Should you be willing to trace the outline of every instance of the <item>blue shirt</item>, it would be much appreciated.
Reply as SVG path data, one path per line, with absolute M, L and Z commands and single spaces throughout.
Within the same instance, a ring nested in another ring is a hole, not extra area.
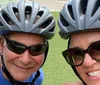
M 40 71 L 40 75 L 37 79 L 35 83 L 35 85 L 42 85 L 43 80 L 44 78 L 44 74 L 41 68 Z M 12 85 L 9 81 L 4 78 L 1 71 L 0 72 L 0 85 Z M 36 72 L 32 74 L 31 77 L 24 81 L 25 82 L 31 82 L 35 76 Z

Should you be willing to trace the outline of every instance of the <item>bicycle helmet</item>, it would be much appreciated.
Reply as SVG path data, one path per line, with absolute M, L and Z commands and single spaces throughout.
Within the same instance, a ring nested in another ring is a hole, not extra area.
M 91 0 L 69 0 L 64 6 L 60 13 L 60 18 L 59 16 L 58 24 L 60 28 L 60 32 L 59 32 L 61 37 L 65 39 L 66 39 L 72 34 L 78 32 L 96 29 L 100 29 L 100 0 L 92 0 L 92 3 Z
M 54 33 L 55 27 L 55 21 L 52 15 L 47 7 L 44 7 L 42 6 L 38 3 L 34 1 L 30 1 L 20 0 L 16 3 L 12 3 L 8 4 L 5 8 L 1 9 L 0 16 L 0 35 L 4 35 L 4 34 L 9 32 L 10 31 L 24 32 L 36 34 L 43 36 L 44 36 L 48 43 L 48 40 L 53 38 L 55 31 Z M 34 84 L 36 80 L 39 76 L 40 75 L 39 70 L 37 72 L 34 79 L 33 78 L 32 82 L 21 82 L 14 79 L 9 72 L 6 67 L 4 63 L 3 57 L 2 53 L 0 53 L 2 60 L 2 64 L 3 64 L 2 68 L 4 73 L 5 73 L 9 80 L 13 85 L 34 85 Z M 47 49 L 45 53 L 45 57 L 44 61 L 42 65 L 43 65 L 46 59 L 48 53 L 49 45 L 49 43 Z
M 61 9 L 60 15 L 58 20 L 58 24 L 60 28 L 59 35 L 60 33 L 60 35 L 63 39 L 67 39 L 69 38 L 68 44 L 68 48 L 69 48 L 70 40 L 70 36 L 75 33 L 86 31 L 90 31 L 99 30 L 100 32 L 100 0 L 92 0 L 92 3 L 91 0 L 69 0 L 63 7 L 62 11 Z M 74 66 L 71 66 L 75 73 L 84 84 L 85 85 L 86 85 L 86 84 L 77 71 Z
M 47 7 L 45 7 L 39 6 L 41 5 L 36 2 L 28 1 L 25 2 L 24 0 L 18 0 L 20 1 L 16 4 L 17 3 L 11 3 L 6 6 L 6 7 L 1 10 L 0 17 L 0 29 L 1 33 L 3 33 L 7 31 L 13 31 L 26 32 L 33 33 L 37 34 L 42 35 L 47 39 L 51 39 L 54 35 L 55 22 L 53 17 L 51 13 L 50 12 Z

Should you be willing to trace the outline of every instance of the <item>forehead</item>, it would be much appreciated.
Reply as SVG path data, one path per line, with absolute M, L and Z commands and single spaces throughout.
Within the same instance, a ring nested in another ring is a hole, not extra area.
M 88 45 L 96 41 L 100 40 L 100 31 L 93 31 L 95 32 L 89 31 L 91 32 L 84 32 L 75 34 L 71 36 L 70 41 L 71 46 L 76 46 L 85 45 L 83 44 Z
M 5 35 L 8 37 L 20 37 L 18 36 L 23 37 L 34 37 L 45 38 L 41 35 L 32 33 L 29 33 L 25 32 L 27 33 L 23 32 L 10 32 Z
M 35 41 L 38 42 L 36 41 L 40 42 L 44 42 L 45 40 L 46 39 L 42 36 L 37 34 L 30 33 L 16 32 L 11 32 L 5 35 L 7 36 L 7 37 L 12 40 L 19 41 L 24 41 L 22 40 L 27 41 Z

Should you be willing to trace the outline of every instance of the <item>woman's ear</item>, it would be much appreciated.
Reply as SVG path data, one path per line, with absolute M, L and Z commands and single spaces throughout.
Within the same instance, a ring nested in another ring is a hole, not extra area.
M 4 37 L 2 36 L 0 36 L 0 53 L 2 51 L 4 43 Z

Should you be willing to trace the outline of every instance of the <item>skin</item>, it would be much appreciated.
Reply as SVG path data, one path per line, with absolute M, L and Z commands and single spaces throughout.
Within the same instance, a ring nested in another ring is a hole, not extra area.
M 19 55 L 20 54 L 16 54 L 8 49 L 6 43 L 5 38 L 4 41 L 0 44 L 1 50 L 0 50 L 3 54 L 4 60 L 5 65 L 8 70 L 13 77 L 14 78 L 19 81 L 22 81 L 27 79 L 28 78 L 35 72 L 39 69 L 42 64 L 44 60 L 44 54 L 43 54 L 36 56 L 32 56 L 28 51 L 27 49 L 24 53 L 23 53 Z M 44 44 L 44 38 L 38 35 L 25 33 L 12 33 L 8 38 L 11 40 L 17 41 L 27 46 L 38 44 Z M 3 72 L 3 74 L 6 79 L 6 76 Z
M 86 53 L 85 56 L 83 64 L 77 67 L 76 68 L 78 72 L 81 76 L 83 80 L 84 80 L 87 85 L 100 85 L 100 74 L 97 78 L 97 76 L 89 76 L 88 73 L 93 72 L 95 72 L 100 71 L 100 62 L 95 61 L 97 60 L 92 59 L 88 53 Z M 91 31 L 93 32 L 86 32 L 75 34 L 71 36 L 71 40 L 70 44 L 71 48 L 76 47 L 76 46 L 80 48 L 85 50 L 86 49 L 88 48 L 91 43 L 98 41 L 100 41 L 100 32 L 98 31 L 99 32 L 93 31 L 95 32 Z M 76 82 L 66 83 L 63 85 L 83 85 L 82 82 L 78 82 L 80 81 Z

